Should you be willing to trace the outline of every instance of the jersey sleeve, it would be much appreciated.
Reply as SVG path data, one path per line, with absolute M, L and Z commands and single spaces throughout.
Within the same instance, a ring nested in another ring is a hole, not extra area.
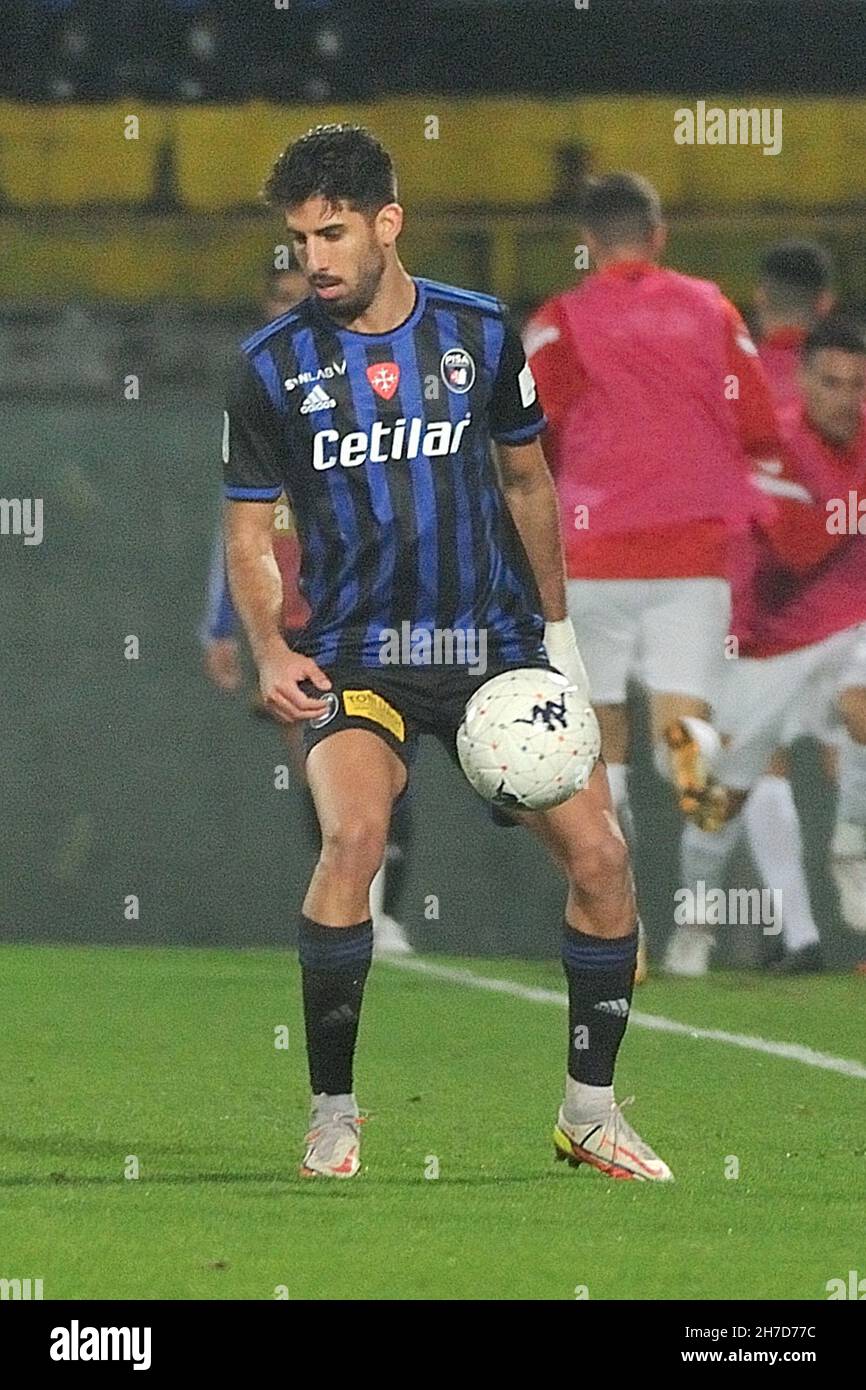
M 223 422 L 222 453 L 225 497 L 231 500 L 274 502 L 283 490 L 286 444 L 280 418 L 250 360 L 244 356 L 236 369 L 230 384 Z
M 547 423 L 539 398 L 534 376 L 526 358 L 521 339 L 506 313 L 504 320 L 504 336 L 489 408 L 490 435 L 498 444 L 526 444 L 539 435 Z
M 741 447 L 750 460 L 778 459 L 780 451 L 779 432 L 770 388 L 755 345 L 744 322 L 736 308 L 730 301 L 723 300 L 726 323 L 727 345 L 727 370 L 736 380 L 738 390 L 732 401 L 737 432 Z
M 771 498 L 774 504 L 770 515 L 762 520 L 760 528 L 777 562 L 785 568 L 799 574 L 805 574 L 816 567 L 848 540 L 848 536 L 835 534 L 828 529 L 826 506 L 799 466 L 795 450 L 783 442 L 778 463 L 773 467 L 767 464 L 757 466 L 753 480 L 760 490 Z
M 555 299 L 544 304 L 530 320 L 523 335 L 523 342 L 529 363 L 536 381 L 543 410 L 554 431 L 561 425 L 583 384 L 583 374 L 572 345 L 559 301 Z

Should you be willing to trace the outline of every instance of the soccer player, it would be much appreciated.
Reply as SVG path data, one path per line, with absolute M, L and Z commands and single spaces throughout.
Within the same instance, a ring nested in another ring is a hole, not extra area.
M 396 251 L 403 220 L 392 161 L 378 140 L 361 126 L 318 126 L 284 150 L 265 187 L 271 204 L 281 208 L 312 293 L 297 309 L 247 340 L 229 404 L 225 456 L 227 560 L 232 591 L 256 660 L 263 697 L 278 719 L 303 725 L 307 773 L 321 827 L 322 851 L 301 909 L 299 949 L 313 1108 L 301 1174 L 349 1178 L 359 1170 L 359 1112 L 353 1088 L 353 1056 L 372 945 L 368 887 L 381 860 L 393 805 L 405 793 L 419 732 L 437 735 L 455 757 L 455 734 L 469 696 L 502 669 L 552 665 L 586 689 L 585 676 L 566 609 L 556 498 L 538 438 L 545 422 L 522 346 L 499 299 L 409 276 Z M 614 1065 L 627 1022 L 637 943 L 636 911 L 628 853 L 614 814 L 602 763 L 585 790 L 548 812 L 520 814 L 568 880 L 562 947 L 569 997 L 569 1042 L 565 1096 L 553 1134 L 558 1155 L 620 1178 L 668 1180 L 671 1172 L 626 1122 L 613 1094 Z M 290 498 L 302 546 L 302 586 L 311 604 L 311 620 L 290 649 L 281 630 L 279 582 L 270 548 L 270 505 L 284 487 Z M 416 631 L 485 635 L 487 671 L 455 665 L 389 664 L 384 658 L 404 622 Z M 501 485 L 490 449 L 496 443 Z
M 568 610 L 579 635 L 602 732 L 602 746 L 615 805 L 626 827 L 630 822 L 627 779 L 631 737 L 626 700 L 629 678 L 639 679 L 648 692 L 656 766 L 678 789 L 681 808 L 713 820 L 713 794 L 702 751 L 717 743 L 709 721 L 722 667 L 730 614 L 729 539 L 762 505 L 749 480 L 748 459 L 774 453 L 776 429 L 769 394 L 751 339 L 737 311 L 714 285 L 659 266 L 667 235 L 658 194 L 644 178 L 619 172 L 589 182 L 579 209 L 580 228 L 594 269 L 581 283 L 547 302 L 534 316 L 525 335 L 526 349 L 551 426 L 554 469 L 562 514 L 568 575 Z
M 826 248 L 809 241 L 790 240 L 771 245 L 762 258 L 754 296 L 757 348 L 777 409 L 794 405 L 800 398 L 799 374 L 802 346 L 810 329 L 833 308 L 832 261 Z M 764 883 L 780 890 L 783 905 L 782 932 L 785 954 L 769 968 L 786 972 L 821 967 L 820 937 L 811 906 L 800 821 L 789 779 L 790 761 L 786 748 L 776 750 L 766 770 L 751 789 L 741 818 L 750 853 Z M 670 973 L 694 978 L 707 972 L 712 941 L 710 932 L 675 929 L 666 948 L 665 969 Z M 738 835 L 739 819 L 720 829 L 713 855 L 732 854 Z M 732 583 L 749 582 L 748 571 L 753 548 L 750 537 L 740 539 L 743 555 L 742 573 L 734 553 Z M 822 758 L 827 776 L 835 777 L 835 749 L 822 743 Z M 691 842 L 701 834 L 693 825 L 686 825 L 683 832 L 685 862 L 692 853 Z
M 780 412 L 784 470 L 764 477 L 761 485 L 782 504 L 780 513 L 758 546 L 752 582 L 737 595 L 733 630 L 743 633 L 740 659 L 729 663 L 719 703 L 718 723 L 729 739 L 713 770 L 727 789 L 728 822 L 715 834 L 694 827 L 684 839 L 684 881 L 695 893 L 697 881 L 716 887 L 741 808 L 774 749 L 803 734 L 824 728 L 835 713 L 849 734 L 850 756 L 843 768 L 832 853 L 845 918 L 850 926 L 866 931 L 866 540 L 857 528 L 859 498 L 866 493 L 866 338 L 859 329 L 842 319 L 828 319 L 818 324 L 805 339 L 799 383 L 803 398 Z M 824 967 L 819 944 L 809 942 L 789 953 L 785 971 L 803 973 Z M 712 934 L 698 923 L 690 930 L 712 943 Z
M 208 582 L 208 600 L 202 632 L 205 671 L 219 690 L 238 691 L 243 680 L 237 636 L 237 619 L 226 578 L 224 537 L 221 526 L 215 539 Z M 394 817 L 383 862 L 373 880 L 370 893 L 376 955 L 410 955 L 413 949 L 396 914 L 411 837 L 411 811 L 408 797 L 402 801 Z M 309 606 L 299 587 L 300 547 L 290 509 L 281 499 L 274 507 L 273 553 L 281 576 L 283 601 L 282 624 L 286 633 L 301 629 L 309 618 Z M 309 285 L 292 252 L 285 267 L 268 262 L 262 307 L 268 323 L 282 316 L 308 295 Z M 295 770 L 304 778 L 304 758 L 299 728 L 283 725 L 283 732 Z M 310 799 L 305 801 L 304 828 L 311 843 L 318 844 L 318 825 Z M 272 716 L 257 692 L 251 707 L 253 712 L 270 720 Z

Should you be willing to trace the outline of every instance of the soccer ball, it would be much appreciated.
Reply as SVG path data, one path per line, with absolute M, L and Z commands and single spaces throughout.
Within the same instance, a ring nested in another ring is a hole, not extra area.
M 545 810 L 562 803 L 587 785 L 600 753 L 600 734 L 596 715 L 566 676 L 547 668 L 518 668 L 497 675 L 480 687 L 469 700 L 456 739 L 459 762 L 472 787 L 486 800 L 504 809 Z

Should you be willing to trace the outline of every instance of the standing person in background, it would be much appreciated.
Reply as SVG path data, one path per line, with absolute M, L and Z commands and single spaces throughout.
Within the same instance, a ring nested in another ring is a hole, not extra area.
M 613 798 L 622 823 L 630 827 L 628 784 L 631 734 L 626 700 L 629 679 L 640 679 L 648 693 L 656 767 L 676 788 L 680 809 L 707 825 L 715 823 L 715 792 L 704 755 L 719 743 L 711 725 L 713 698 L 721 678 L 730 619 L 729 544 L 732 532 L 745 529 L 764 503 L 750 482 L 748 461 L 774 454 L 776 429 L 769 392 L 754 346 L 738 312 L 715 285 L 659 266 L 667 235 L 658 194 L 644 178 L 617 172 L 588 183 L 578 217 L 594 271 L 579 284 L 550 300 L 532 317 L 525 336 L 526 350 L 552 430 L 552 456 L 564 530 L 569 610 L 586 661 Z
M 812 912 L 801 827 L 790 781 L 790 754 L 785 747 L 776 750 L 769 765 L 751 789 L 741 815 L 720 828 L 713 844 L 714 873 L 721 874 L 721 856 L 730 857 L 745 830 L 750 854 L 764 884 L 781 892 L 783 957 L 769 968 L 787 973 L 822 967 L 818 928 Z M 758 351 L 778 411 L 786 411 L 800 400 L 801 351 L 809 331 L 833 308 L 832 261 L 827 250 L 814 242 L 789 240 L 772 245 L 762 258 L 754 299 Z M 666 956 L 665 969 L 675 975 L 697 977 L 706 973 L 714 936 L 695 923 L 674 931 Z M 683 830 L 681 854 L 684 879 L 704 832 L 689 824 Z M 750 583 L 748 570 L 753 548 L 749 540 L 743 541 L 742 566 L 735 555 L 732 570 L 732 586 Z M 821 742 L 822 760 L 828 778 L 836 778 L 836 748 Z M 821 735 L 823 730 L 802 728 L 797 732 Z M 840 731 L 837 741 L 848 737 Z
M 201 634 L 205 674 L 218 689 L 233 693 L 241 689 L 243 681 L 237 617 L 227 583 L 223 534 L 221 526 L 215 539 L 207 589 L 207 606 Z M 404 876 L 407 849 L 411 833 L 410 798 L 404 798 L 395 810 L 385 857 L 370 889 L 376 953 L 402 955 L 412 951 L 404 930 L 394 915 Z M 299 588 L 300 548 L 288 502 L 283 495 L 274 506 L 273 553 L 280 571 L 283 599 L 282 624 L 287 631 L 301 631 L 309 615 L 309 607 Z M 271 323 L 287 313 L 309 293 L 309 284 L 293 256 L 285 270 L 268 263 L 262 307 L 265 321 Z M 304 780 L 304 759 L 301 747 L 301 730 L 296 726 L 280 725 L 297 773 Z M 319 843 L 318 824 L 310 797 L 305 798 L 307 836 L 313 846 Z M 272 718 L 257 690 L 251 698 L 251 712 L 268 720 Z
M 850 521 L 852 499 L 858 516 L 866 490 L 866 338 L 858 327 L 843 319 L 824 320 L 805 339 L 800 380 L 803 398 L 781 411 L 782 468 L 762 483 L 781 503 L 776 522 L 757 542 L 751 582 L 738 591 L 734 617 L 735 632 L 743 632 L 740 660 L 729 662 L 720 699 L 719 726 L 729 738 L 713 769 L 726 788 L 726 824 L 714 833 L 693 826 L 684 847 L 684 884 L 696 898 L 698 882 L 719 887 L 728 848 L 726 838 L 775 747 L 825 724 L 835 713 L 850 734 L 851 766 L 843 764 L 832 856 L 845 919 L 853 929 L 866 930 L 866 538 Z M 783 965 L 787 973 L 815 972 L 825 967 L 818 937 L 790 952 Z M 705 924 L 679 929 L 713 939 Z M 829 524 L 842 510 L 847 515 L 846 527 Z

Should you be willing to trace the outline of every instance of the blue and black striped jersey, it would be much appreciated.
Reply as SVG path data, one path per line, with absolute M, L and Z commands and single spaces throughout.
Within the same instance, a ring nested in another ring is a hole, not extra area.
M 285 489 L 295 518 L 302 547 L 301 588 L 311 607 L 311 619 L 294 646 L 324 666 L 340 663 L 379 666 L 384 632 L 398 631 L 408 622 L 414 631 L 485 631 L 489 661 L 513 664 L 542 654 L 543 622 L 536 582 L 500 487 L 490 442 L 521 444 L 537 436 L 546 423 L 519 337 L 499 299 L 416 278 L 416 303 L 411 315 L 391 333 L 373 335 L 342 329 L 313 296 L 246 340 L 225 415 L 223 453 L 226 496 L 231 500 L 272 502 Z

